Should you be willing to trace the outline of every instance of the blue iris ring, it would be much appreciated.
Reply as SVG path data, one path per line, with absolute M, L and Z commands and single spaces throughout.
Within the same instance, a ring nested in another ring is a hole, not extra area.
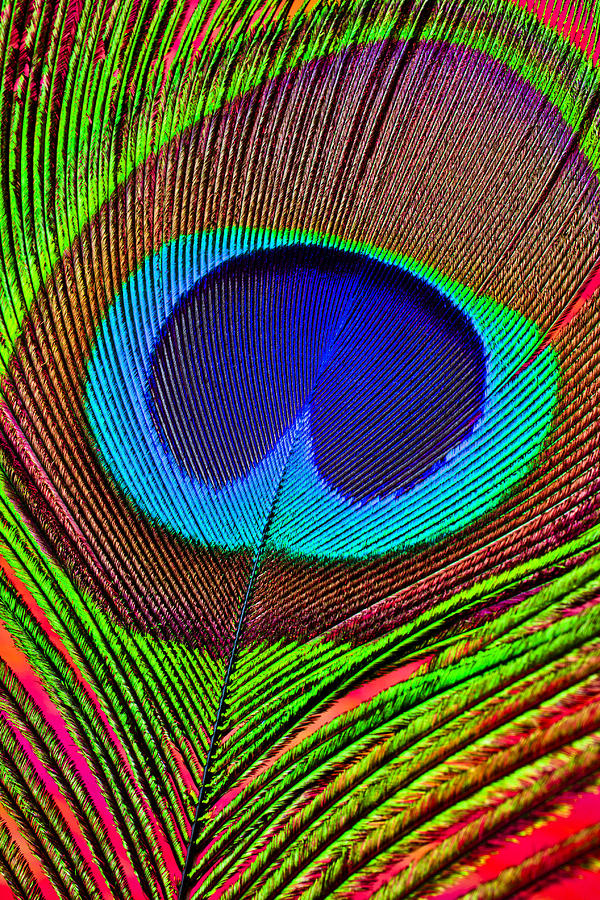
M 550 429 L 558 379 L 555 355 L 549 347 L 519 372 L 539 338 L 535 325 L 514 311 L 449 283 L 411 260 L 389 261 L 383 252 L 304 237 L 232 230 L 178 239 L 155 255 L 128 281 L 100 328 L 88 370 L 87 413 L 99 452 L 118 485 L 155 522 L 191 540 L 229 550 L 258 547 L 270 515 L 269 542 L 277 550 L 293 555 L 359 559 L 404 550 L 460 529 L 495 506 L 531 467 Z

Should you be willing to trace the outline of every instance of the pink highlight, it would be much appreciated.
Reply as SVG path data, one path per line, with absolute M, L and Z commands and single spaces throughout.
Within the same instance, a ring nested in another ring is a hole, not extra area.
M 245 860 L 241 867 L 237 868 L 232 875 L 231 875 L 211 894 L 211 900 L 219 900 L 236 882 L 251 865 L 258 856 L 259 852 L 257 849 Z M 201 895 L 197 892 L 194 896 L 198 900 L 200 900 Z
M 508 868 L 520 865 L 541 851 L 550 850 L 566 838 L 586 828 L 597 824 L 600 811 L 600 790 L 575 796 L 566 794 L 556 801 L 556 805 L 571 805 L 570 811 L 563 814 L 554 814 L 551 820 L 539 826 L 523 837 L 505 835 L 505 843 L 498 849 L 490 852 L 482 849 L 479 862 L 467 860 L 468 868 L 476 867 L 470 873 L 441 892 L 437 888 L 435 894 L 423 893 L 423 900 L 458 900 L 467 894 L 494 880 Z M 446 839 L 459 831 L 470 821 L 475 821 L 478 816 L 474 814 L 446 830 L 440 838 L 424 845 L 388 866 L 385 870 L 371 877 L 368 886 L 353 893 L 353 900 L 367 900 L 405 870 L 432 851 Z M 578 900 L 583 894 L 572 893 L 580 889 L 580 872 L 575 875 L 566 873 L 561 880 L 526 896 L 533 900 Z M 591 887 L 600 885 L 600 872 L 581 871 L 581 876 Z M 590 896 L 597 896 L 592 889 Z
M 339 717 L 370 701 L 379 694 L 410 678 L 418 670 L 429 663 L 434 656 L 430 655 L 413 661 L 402 666 L 385 675 L 378 677 L 351 691 L 343 697 L 330 704 L 324 711 L 311 721 L 294 737 L 289 740 L 270 758 L 262 763 L 241 781 L 222 796 L 212 807 L 210 815 L 214 818 L 221 812 L 258 776 L 267 770 L 288 751 L 296 747 L 313 734 Z
M 563 813 L 555 813 L 550 820 L 536 827 L 523 837 L 510 836 L 500 848 L 486 853 L 479 862 L 475 862 L 475 871 L 456 882 L 442 893 L 435 894 L 436 900 L 458 900 L 466 894 L 495 879 L 508 868 L 520 865 L 541 851 L 551 851 L 552 847 L 584 829 L 597 824 L 600 812 L 600 788 L 591 792 L 586 792 L 579 795 L 563 794 L 553 805 L 569 808 Z M 562 881 L 544 888 L 529 896 L 545 900 L 564 900 L 571 895 L 564 888 L 574 878 L 566 873 L 564 886 Z M 591 881 L 600 886 L 600 873 L 588 873 Z M 419 850 L 421 856 L 436 846 L 432 843 Z M 425 895 L 423 900 L 433 900 L 433 896 Z
M 555 813 L 551 820 L 536 828 L 530 833 L 514 842 L 508 842 L 495 852 L 487 855 L 475 876 L 474 886 L 495 879 L 507 868 L 522 864 L 530 857 L 544 850 L 549 850 L 555 845 L 586 828 L 597 825 L 600 812 L 600 788 L 595 791 L 578 795 L 566 794 L 560 798 L 566 807 L 570 805 L 570 810 L 562 814 Z M 462 895 L 462 888 L 460 893 L 443 895 L 444 900 L 452 900 Z
M 163 80 L 161 87 L 165 85 L 167 76 L 173 64 L 180 47 L 187 28 L 195 12 L 203 0 L 188 0 L 183 12 L 183 16 L 172 45 L 168 52 L 164 56 Z M 201 32 L 192 43 L 192 49 L 194 53 L 199 49 L 209 31 L 211 24 L 218 9 L 221 4 L 222 0 L 215 0 L 207 14 Z
M 132 898 L 147 900 L 132 866 L 120 835 L 101 789 L 84 756 L 67 729 L 63 717 L 47 693 L 41 681 L 24 654 L 18 647 L 4 624 L 0 622 L 0 643 L 3 659 L 19 679 L 50 725 L 84 784 L 121 862 Z M 0 556 L 0 567 L 31 613 L 43 628 L 52 642 L 72 668 L 90 700 L 116 748 L 129 777 L 135 780 L 121 744 L 101 708 L 96 696 L 81 674 L 65 646 L 30 592 L 17 576 L 8 562 Z M 148 814 L 155 824 L 154 830 L 162 852 L 174 880 L 180 875 L 180 870 L 158 823 L 148 810 Z M 110 900 L 111 894 L 104 880 L 100 879 L 98 885 L 105 897 Z M 85 857 L 91 868 L 95 868 L 90 851 L 86 846 Z
M 43 785 L 46 792 L 52 799 L 66 823 L 96 883 L 105 896 L 110 897 L 105 886 L 105 881 L 91 853 L 78 821 L 53 778 L 37 757 L 30 743 L 14 725 L 7 720 L 3 713 L 0 714 L 4 717 L 12 731 L 15 739 L 28 759 Z
M 582 3 L 578 8 L 569 10 L 570 0 L 509 0 L 514 4 L 534 15 L 538 21 L 555 31 L 583 53 L 589 59 L 595 64 L 600 60 L 600 42 L 597 30 L 593 26 L 593 16 L 587 11 Z M 201 0 L 189 0 L 172 46 L 164 58 L 163 88 L 169 70 L 174 61 L 190 21 Z M 215 0 L 208 12 L 202 29 L 192 43 L 193 55 L 199 50 L 207 36 L 216 13 L 223 0 Z M 319 0 L 295 0 L 288 13 L 288 20 L 292 19 L 302 8 L 305 3 L 304 15 L 308 16 L 319 5 Z M 247 27 L 255 29 L 268 12 L 271 3 L 267 2 L 254 15 Z M 275 21 L 284 9 L 281 5 L 270 14 L 269 19 Z M 235 35 L 242 23 L 238 22 L 230 34 Z
M 167 737 L 167 736 L 163 736 L 163 751 L 165 755 L 171 758 L 183 783 L 188 791 L 196 792 L 197 788 L 196 784 L 180 752 L 174 743 Z
M 31 851 L 17 824 L 4 807 L 0 804 L 0 822 L 4 824 L 12 839 L 19 849 L 32 874 L 36 881 L 36 885 L 42 894 L 44 900 L 60 900 L 56 891 L 45 873 L 41 864 Z M 18 900 L 4 880 L 0 881 L 0 900 Z
M 191 896 L 192 898 L 196 896 L 207 878 L 214 870 L 217 864 L 218 860 L 213 866 L 196 881 Z M 212 849 L 225 833 L 226 829 L 220 830 L 210 842 L 210 843 L 203 848 L 202 855 L 209 853 L 211 849 Z
M 0 555 L 0 567 L 23 601 L 31 614 L 39 623 L 55 647 L 61 654 L 72 670 L 81 686 L 84 690 L 113 745 L 117 751 L 122 764 L 131 783 L 136 783 L 137 780 L 130 765 L 124 748 L 101 706 L 97 696 L 91 685 L 85 678 L 60 637 L 51 624 L 46 615 L 24 583 L 20 580 L 8 562 Z M 158 821 L 139 791 L 139 797 L 149 819 L 171 878 L 175 884 L 180 876 L 180 867 Z M 195 785 L 179 753 L 178 768 L 185 784 L 195 790 Z M 140 891 L 136 876 L 126 854 L 122 858 L 122 865 L 129 879 L 134 879 Z M 29 666 L 25 656 L 21 654 L 22 659 Z M 120 842 L 114 847 L 122 846 Z M 169 742 L 170 747 L 174 746 Z
M 0 643 L 4 662 L 10 667 L 32 699 L 42 712 L 49 726 L 53 729 L 67 756 L 83 782 L 123 863 L 133 897 L 145 897 L 129 863 L 126 852 L 100 788 L 81 752 L 73 740 L 64 723 L 62 716 L 47 693 L 24 653 L 19 649 L 4 624 L 0 622 Z M 86 844 L 82 851 L 103 895 L 110 900 L 110 894 L 104 880 L 100 877 L 89 849 Z M 73 834 L 78 843 L 81 835 L 78 828 Z M 36 769 L 39 773 L 43 771 L 42 765 L 36 760 Z M 31 747 L 28 754 L 32 760 L 36 759 Z M 59 789 L 54 784 L 54 788 L 57 793 Z M 23 747 L 26 751 L 26 745 L 22 743 Z
M 206 20 L 200 32 L 193 42 L 192 44 L 192 48 L 195 54 L 199 50 L 201 46 L 208 34 L 216 13 L 222 1 L 223 0 L 215 0 L 207 15 Z M 212 36 L 209 42 L 212 43 Z
M 586 304 L 600 287 L 600 260 L 598 260 L 580 291 L 564 310 L 536 349 L 522 365 L 516 374 L 521 372 L 537 358 L 547 347 L 551 345 L 561 331 L 571 323 L 581 311 Z
M 423 666 L 429 663 L 433 657 L 429 656 L 415 660 L 384 675 L 370 681 L 353 690 L 332 704 L 312 722 L 307 726 L 289 743 L 279 752 L 278 756 L 301 743 L 305 739 L 337 718 L 352 711 L 361 705 L 370 701 L 383 692 L 410 678 L 413 674 Z
M 542 888 L 534 889 L 528 895 L 528 900 L 582 900 L 582 898 L 589 898 L 600 897 L 600 872 L 579 867 L 575 872 L 563 874 L 554 882 L 549 884 Z
M 517 5 L 534 15 L 539 21 L 558 33 L 579 50 L 594 63 L 598 61 L 600 54 L 600 45 L 597 32 L 593 27 L 593 18 L 583 4 L 569 13 L 569 0 L 535 0 L 510 0 Z
M 15 896 L 0 872 L 0 900 L 18 900 Z

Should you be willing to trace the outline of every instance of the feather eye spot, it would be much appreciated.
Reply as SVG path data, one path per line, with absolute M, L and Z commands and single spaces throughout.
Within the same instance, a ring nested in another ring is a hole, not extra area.
M 172 454 L 189 474 L 215 489 L 247 476 L 252 467 L 263 460 L 306 412 L 314 463 L 324 481 L 349 499 L 364 501 L 408 491 L 468 435 L 481 415 L 485 385 L 485 356 L 482 342 L 468 318 L 431 285 L 402 268 L 383 263 L 366 256 L 309 245 L 294 245 L 235 258 L 205 276 L 178 304 L 165 326 L 151 359 L 150 393 L 157 424 Z
M 537 328 L 522 315 L 471 292 L 412 260 L 389 260 L 386 253 L 367 248 L 331 248 L 332 240 L 294 242 L 274 232 L 261 237 L 234 229 L 216 245 L 215 235 L 191 236 L 163 249 L 132 277 L 104 320 L 88 371 L 87 408 L 91 427 L 105 464 L 145 514 L 185 538 L 229 551 L 257 546 L 276 496 L 282 499 L 270 540 L 285 554 L 327 558 L 367 558 L 435 540 L 466 525 L 493 507 L 533 464 L 550 426 L 556 393 L 557 371 L 553 350 L 547 347 L 529 366 L 518 368 L 538 341 Z M 169 288 L 182 281 L 161 275 L 172 258 L 197 260 L 183 275 L 184 291 Z M 135 439 L 125 443 L 119 435 L 124 425 Z

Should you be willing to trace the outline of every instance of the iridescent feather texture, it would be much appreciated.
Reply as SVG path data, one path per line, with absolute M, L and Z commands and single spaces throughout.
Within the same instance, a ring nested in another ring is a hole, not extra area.
M 0 896 L 9 900 L 408 900 L 512 898 L 544 900 L 600 896 L 600 427 L 600 143 L 598 14 L 588 0 L 525 4 L 504 0 L 35 0 L 9 0 L 0 14 L 0 166 Z

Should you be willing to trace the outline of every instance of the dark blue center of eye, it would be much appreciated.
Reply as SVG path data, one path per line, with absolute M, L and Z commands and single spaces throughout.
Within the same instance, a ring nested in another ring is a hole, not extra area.
M 247 474 L 306 410 L 309 414 L 313 458 L 322 478 L 350 499 L 361 500 L 402 492 L 424 478 L 471 430 L 482 411 L 485 388 L 485 360 L 482 342 L 468 318 L 434 287 L 406 271 L 358 254 L 298 244 L 235 258 L 212 271 L 182 297 L 164 329 L 151 359 L 150 400 L 162 437 L 181 466 L 204 483 L 219 488 Z

